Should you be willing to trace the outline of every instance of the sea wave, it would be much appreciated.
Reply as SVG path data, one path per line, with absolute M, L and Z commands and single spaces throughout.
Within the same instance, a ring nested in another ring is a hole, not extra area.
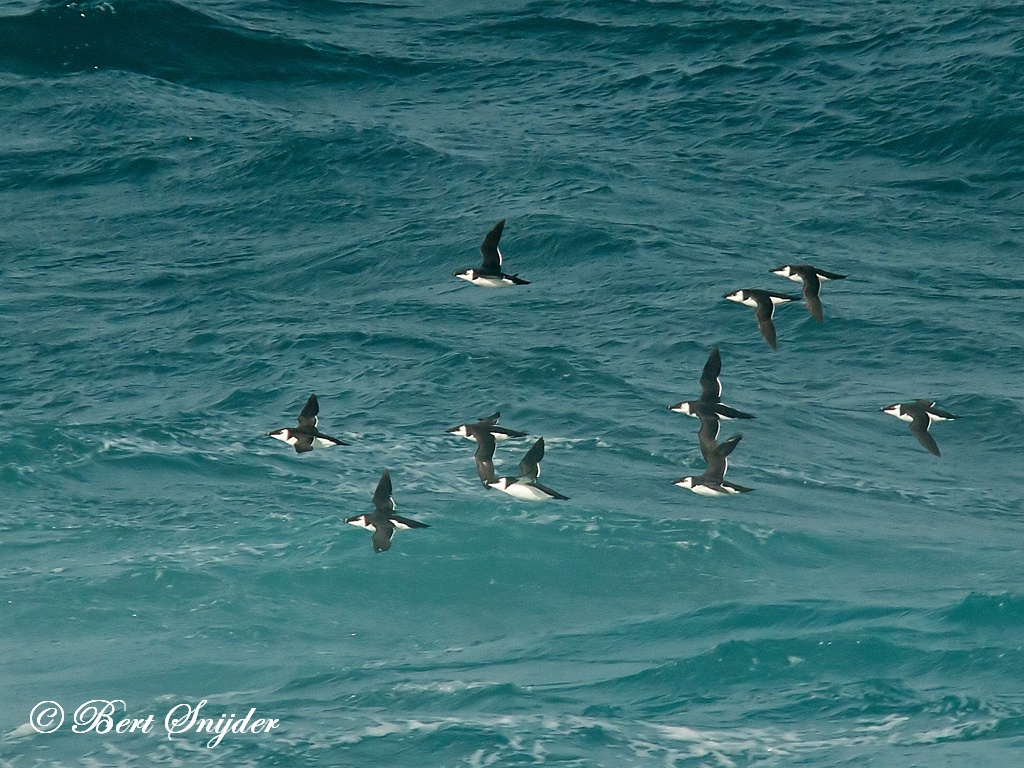
M 207 85 L 240 81 L 293 82 L 330 77 L 334 81 L 369 78 L 400 72 L 405 65 L 400 61 L 355 53 L 338 46 L 294 39 L 283 33 L 256 28 L 227 17 L 167 0 L 88 0 L 84 2 L 61 2 L 45 5 L 21 16 L 0 17 L 0 67 L 22 74 L 59 74 L 111 69 L 129 71 L 168 81 Z

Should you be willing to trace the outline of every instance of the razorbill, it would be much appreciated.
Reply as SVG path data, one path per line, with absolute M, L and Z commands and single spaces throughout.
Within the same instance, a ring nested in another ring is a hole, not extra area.
M 465 424 L 451 428 L 445 431 L 476 441 L 477 447 L 474 455 L 478 476 L 485 488 L 489 488 L 489 483 L 496 480 L 494 471 L 493 456 L 497 440 L 517 436 L 522 436 L 526 434 L 510 430 L 505 430 L 499 434 L 493 431 L 496 427 L 495 423 L 500 416 L 498 412 L 489 417 L 479 420 L 473 424 Z
M 550 499 L 567 500 L 567 497 L 537 482 L 540 472 L 539 464 L 544 454 L 544 439 L 540 438 L 528 451 L 519 465 L 520 474 L 516 477 L 502 477 L 487 483 L 488 487 L 495 488 L 519 499 L 533 501 L 540 501 Z
M 392 482 L 389 472 L 386 468 L 378 483 L 373 499 L 375 509 L 373 513 L 357 515 L 347 518 L 345 522 L 359 527 L 373 530 L 372 545 L 375 553 L 387 551 L 391 548 L 391 539 L 396 529 L 427 528 L 427 524 L 395 514 L 395 506 L 392 496 Z
M 697 400 L 681 402 L 668 407 L 671 411 L 688 415 L 695 418 L 700 418 L 703 425 L 704 419 L 754 419 L 753 415 L 747 414 L 723 404 L 720 399 L 722 390 L 720 381 L 721 365 L 721 354 L 716 345 L 706 362 L 699 380 L 702 390 L 701 396 Z
M 297 428 L 282 428 L 269 432 L 268 435 L 287 443 L 295 448 L 298 453 L 311 451 L 315 447 L 345 446 L 349 444 L 324 434 L 317 429 L 319 405 L 315 394 L 311 394 L 299 416 Z
M 907 403 L 896 403 L 880 410 L 903 421 L 910 422 L 910 431 L 916 438 L 920 444 L 937 457 L 941 455 L 938 447 L 934 439 L 929 432 L 930 422 L 956 419 L 958 417 L 940 408 L 936 407 L 934 402 L 922 399 Z
M 776 334 L 772 318 L 776 305 L 799 300 L 798 297 L 766 290 L 752 289 L 742 289 L 724 294 L 725 298 L 755 309 L 755 314 L 761 334 L 772 349 L 777 349 Z
M 493 435 L 494 439 L 499 441 L 511 438 L 525 437 L 528 433 L 523 432 L 496 425 L 501 413 L 497 412 L 488 417 L 482 418 L 472 424 L 464 424 L 447 429 L 446 432 L 470 439 L 476 439 L 476 434 L 481 431 L 486 431 Z
M 802 291 L 809 312 L 816 321 L 823 322 L 823 310 L 819 295 L 821 281 L 843 279 L 848 276 L 826 271 L 807 264 L 798 264 L 794 265 L 785 265 L 769 270 L 774 274 L 803 284 Z
M 494 288 L 507 287 L 515 285 L 526 285 L 530 282 L 519 278 L 517 274 L 507 274 L 502 271 L 502 257 L 498 245 L 505 223 L 505 219 L 501 219 L 488 233 L 480 247 L 483 257 L 482 266 L 478 269 L 467 269 L 452 274 L 475 285 Z
M 720 444 L 701 440 L 701 450 L 707 463 L 707 467 L 704 473 L 698 476 L 686 476 L 674 481 L 675 485 L 701 495 L 712 496 L 732 495 L 749 492 L 753 490 L 724 480 L 728 465 L 728 457 L 742 438 L 740 433 L 729 438 Z

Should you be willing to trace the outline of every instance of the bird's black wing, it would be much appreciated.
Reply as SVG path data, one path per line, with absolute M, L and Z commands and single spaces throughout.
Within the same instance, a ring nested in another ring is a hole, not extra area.
M 502 259 L 499 251 L 498 246 L 505 223 L 505 219 L 501 219 L 488 233 L 480 247 L 483 258 L 481 272 L 485 275 L 497 275 L 501 273 Z
M 931 423 L 926 413 L 913 413 L 913 420 L 910 425 L 910 431 L 915 436 L 919 443 L 931 453 L 937 456 L 941 455 L 936 442 L 927 429 Z
M 717 481 L 719 484 L 723 479 L 726 473 L 728 464 L 727 457 L 735 448 L 738 443 L 742 438 L 742 434 L 738 434 L 732 436 L 717 446 L 716 450 L 710 452 L 706 457 L 708 464 L 705 476 L 709 481 Z
M 485 487 L 496 479 L 493 462 L 493 456 L 495 449 L 495 440 L 492 434 L 484 429 L 474 434 L 478 444 L 474 457 L 479 478 Z
M 709 456 L 717 450 L 718 446 L 716 442 L 720 427 L 720 422 L 718 418 L 712 414 L 707 414 L 702 412 L 699 414 L 700 426 L 698 433 L 698 438 L 701 452 L 706 461 L 710 461 Z
M 846 275 L 831 272 L 817 268 L 813 268 L 817 275 L 826 279 L 835 280 L 840 279 L 844 279 L 848 276 Z
M 716 346 L 711 353 L 704 367 L 699 381 L 702 389 L 700 400 L 704 402 L 719 402 L 721 397 L 721 386 L 719 377 L 721 372 L 721 358 L 719 348 Z
M 537 441 L 526 454 L 519 465 L 520 472 L 519 476 L 525 478 L 532 480 L 536 480 L 539 476 L 540 470 L 539 464 L 544 454 L 544 439 L 540 437 Z
M 317 423 L 317 417 L 319 410 L 318 402 L 315 394 L 311 394 L 299 415 L 298 420 L 300 426 L 316 427 Z
M 777 337 L 775 328 L 772 319 L 774 311 L 774 306 L 769 297 L 757 297 L 757 306 L 755 310 L 755 314 L 761 334 L 765 340 L 772 349 L 777 349 Z
M 402 527 L 407 528 L 428 528 L 429 525 L 412 519 L 407 517 L 392 514 L 390 519 Z
M 391 547 L 391 539 L 395 530 L 393 524 L 388 520 L 381 520 L 374 523 L 374 532 L 372 538 L 372 545 L 375 553 L 388 551 Z
M 820 287 L 820 282 L 817 272 L 813 267 L 808 266 L 804 268 L 801 268 L 799 273 L 803 280 L 803 284 L 802 293 L 809 312 L 816 321 L 823 322 L 823 308 L 819 297 Z
M 373 498 L 373 504 L 377 510 L 389 513 L 394 510 L 394 503 L 392 497 L 392 483 L 389 471 L 385 469 L 377 485 Z

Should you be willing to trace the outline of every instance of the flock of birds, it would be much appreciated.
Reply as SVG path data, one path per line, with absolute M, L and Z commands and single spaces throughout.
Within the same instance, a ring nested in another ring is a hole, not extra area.
M 705 496 L 723 496 L 746 493 L 752 489 L 725 480 L 729 457 L 743 437 L 738 433 L 718 443 L 720 420 L 756 418 L 721 402 L 721 354 L 717 345 L 708 357 L 700 377 L 701 396 L 669 406 L 669 410 L 699 419 L 698 444 L 707 465 L 703 474 L 682 477 L 673 484 Z M 568 500 L 566 496 L 538 482 L 545 447 L 543 437 L 536 441 L 521 460 L 517 476 L 496 476 L 493 460 L 497 442 L 512 438 L 527 437 L 527 433 L 497 425 L 501 413 L 449 428 L 447 432 L 477 442 L 474 457 L 479 480 L 486 489 L 496 489 L 523 501 Z M 392 480 L 385 468 L 373 496 L 374 512 L 347 517 L 346 522 L 373 531 L 372 544 L 375 553 L 389 550 L 395 529 L 426 528 L 427 524 L 396 514 L 392 493 Z M 455 272 L 454 276 L 479 286 L 494 288 L 528 285 L 529 281 L 503 271 L 503 260 L 498 245 L 506 222 L 503 218 L 489 232 L 480 247 L 483 257 L 482 266 Z M 318 431 L 319 402 L 313 393 L 298 416 L 298 426 L 278 429 L 267 434 L 292 446 L 300 454 L 318 447 L 345 446 L 345 442 Z M 938 457 L 941 452 L 928 430 L 932 422 L 958 418 L 929 400 L 919 400 L 882 407 L 883 412 L 910 423 L 910 431 L 924 448 Z M 796 296 L 768 290 L 746 288 L 726 293 L 723 298 L 754 308 L 761 336 L 772 349 L 777 349 L 777 335 L 772 319 L 777 305 L 801 300 Z M 801 283 L 803 299 L 812 317 L 819 322 L 825 320 L 819 291 L 823 282 L 847 277 L 806 264 L 790 264 L 770 270 L 774 274 Z

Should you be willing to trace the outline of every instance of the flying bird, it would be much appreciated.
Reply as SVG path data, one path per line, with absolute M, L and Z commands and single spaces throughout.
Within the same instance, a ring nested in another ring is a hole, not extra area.
M 798 297 L 766 290 L 752 289 L 742 289 L 725 294 L 723 298 L 755 308 L 755 314 L 762 336 L 772 349 L 777 349 L 776 331 L 772 319 L 776 305 L 799 300 Z
M 525 433 L 499 427 L 495 424 L 501 413 L 496 413 L 491 416 L 471 424 L 465 424 L 451 428 L 445 431 L 473 440 L 478 444 L 474 455 L 478 476 L 485 488 L 489 488 L 489 483 L 496 480 L 493 462 L 493 455 L 495 451 L 496 441 L 516 437 L 525 436 Z
M 526 285 L 530 282 L 521 278 L 516 274 L 507 274 L 502 271 L 503 258 L 498 246 L 506 219 L 501 219 L 488 233 L 480 247 L 483 259 L 480 269 L 466 269 L 452 274 L 457 277 L 479 286 L 495 288 L 508 287 L 515 285 Z
M 674 481 L 675 485 L 701 495 L 712 496 L 723 496 L 751 492 L 752 489 L 729 482 L 724 479 L 728 466 L 728 457 L 742 438 L 742 434 L 736 434 L 719 444 L 701 440 L 701 450 L 708 466 L 702 475 L 694 476 L 686 476 Z
M 375 553 L 388 551 L 391 547 L 391 539 L 396 529 L 427 528 L 427 524 L 395 514 L 395 506 L 392 496 L 392 483 L 389 471 L 385 469 L 378 483 L 373 498 L 374 512 L 348 517 L 345 522 L 359 527 L 373 530 L 372 545 Z
M 513 438 L 525 437 L 528 433 L 506 428 L 497 424 L 501 412 L 497 412 L 488 417 L 482 418 L 475 423 L 458 425 L 445 431 L 469 439 L 476 439 L 476 434 L 482 431 L 488 432 L 498 441 Z
M 846 279 L 846 275 L 826 271 L 807 264 L 798 264 L 794 265 L 785 265 L 769 270 L 774 274 L 803 284 L 802 291 L 809 312 L 816 321 L 823 322 L 823 310 L 819 295 L 821 282 L 828 280 Z
M 299 416 L 297 428 L 282 428 L 269 432 L 268 435 L 293 446 L 297 453 L 310 452 L 316 447 L 345 446 L 349 444 L 320 432 L 317 428 L 319 405 L 315 394 L 311 394 Z
M 910 422 L 910 431 L 922 446 L 937 457 L 941 455 L 936 442 L 929 432 L 929 426 L 934 421 L 952 420 L 958 417 L 940 408 L 936 407 L 935 402 L 918 398 L 915 402 L 894 404 L 881 409 L 884 412 L 906 422 Z
M 532 501 L 540 501 L 550 499 L 567 500 L 567 497 L 541 484 L 537 480 L 540 474 L 540 462 L 544 454 L 544 439 L 540 438 L 528 451 L 519 465 L 519 475 L 515 477 L 502 477 L 485 484 L 489 487 L 500 490 L 516 498 Z
M 751 419 L 756 417 L 725 405 L 721 401 L 722 388 L 720 381 L 722 362 L 719 348 L 716 346 L 710 354 L 706 362 L 699 380 L 702 390 L 700 397 L 696 400 L 677 403 L 668 407 L 671 411 L 702 419 Z

